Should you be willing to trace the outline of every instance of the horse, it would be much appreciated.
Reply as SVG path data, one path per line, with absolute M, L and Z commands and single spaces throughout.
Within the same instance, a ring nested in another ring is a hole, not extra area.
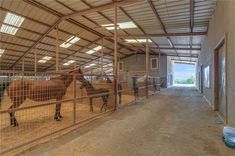
M 118 84 L 118 92 L 119 100 L 119 104 L 121 104 L 122 94 L 122 89 L 123 89 L 121 84 L 119 82 Z M 109 77 L 109 76 L 105 74 L 103 75 L 106 79 L 106 83 L 112 83 L 112 81 Z M 97 79 L 102 76 L 100 74 L 99 76 L 98 74 Z
M 4 90 L 8 87 L 10 83 L 8 82 L 1 82 L 0 87 L 0 103 L 1 103 L 4 95 Z M 1 108 L 1 105 L 0 106 Z
M 60 74 L 60 76 L 53 78 L 49 80 L 38 80 L 20 79 L 11 81 L 7 90 L 7 93 L 11 100 L 12 104 L 9 108 L 10 122 L 12 127 L 14 127 L 18 126 L 18 123 L 15 116 L 15 111 L 14 109 L 18 108 L 27 98 L 32 100 L 35 101 L 44 101 L 52 99 L 56 99 L 56 105 L 54 119 L 57 121 L 61 121 L 62 117 L 61 112 L 60 114 L 61 105 L 61 101 L 66 92 L 67 87 L 70 85 L 73 80 L 73 75 L 71 74 L 79 73 L 80 68 L 78 71 L 76 70 L 71 71 L 67 73 L 64 73 Z M 1 95 L 3 91 L 4 92 L 5 87 L 4 89 L 1 89 Z
M 102 97 L 103 103 L 102 107 L 101 107 L 100 111 L 102 111 L 104 107 L 105 111 L 106 111 L 107 107 L 107 105 L 109 94 L 109 90 L 107 89 L 102 88 L 96 89 L 95 89 L 91 83 L 82 76 L 80 76 L 78 80 L 82 83 L 80 87 L 80 89 L 81 89 L 85 88 L 88 96 L 89 97 L 90 107 L 90 112 L 93 112 L 93 98 L 97 98 Z M 102 95 L 96 95 L 98 94 L 104 94 Z M 82 72 L 81 73 L 82 75 Z

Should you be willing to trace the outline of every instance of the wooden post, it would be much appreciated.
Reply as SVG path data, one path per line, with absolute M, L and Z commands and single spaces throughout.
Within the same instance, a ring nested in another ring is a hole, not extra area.
M 160 80 L 160 85 L 161 83 L 161 55 L 160 48 L 159 48 L 158 61 L 159 74 Z M 161 84 L 159 89 L 160 91 L 161 86 Z
M 74 74 L 73 79 L 73 107 L 74 117 L 73 115 L 74 119 L 73 117 L 73 123 L 76 124 L 76 100 L 77 102 L 76 97 L 77 97 L 76 94 L 77 96 L 76 82 L 76 74 Z
M 59 70 L 59 30 L 57 29 L 59 29 L 57 24 L 56 29 L 56 72 L 60 71 Z
M 160 65 L 161 61 L 161 53 L 159 48 L 158 61 L 159 76 L 161 77 L 161 63 Z
M 34 55 L 34 71 L 36 74 L 37 70 L 37 48 L 35 48 Z
M 24 71 L 25 61 L 25 57 L 23 57 L 22 62 L 22 70 L 24 73 L 25 69 Z
M 115 96 L 114 94 L 115 98 L 114 98 L 115 100 L 115 111 L 118 107 L 118 101 L 117 97 L 118 99 L 117 93 L 118 95 L 118 72 L 117 57 L 117 6 L 115 6 L 115 11 L 114 26 L 115 26 L 114 33 L 114 92 Z
M 102 38 L 102 44 L 101 57 L 101 77 L 103 81 L 103 72 L 104 74 L 103 66 L 103 62 L 104 50 L 103 45 L 104 47 L 104 38 Z M 104 29 L 103 27 L 102 30 Z
M 148 39 L 146 39 L 146 78 L 145 82 L 146 86 L 146 98 L 148 98 L 148 82 L 149 68 L 149 50 L 148 43 Z

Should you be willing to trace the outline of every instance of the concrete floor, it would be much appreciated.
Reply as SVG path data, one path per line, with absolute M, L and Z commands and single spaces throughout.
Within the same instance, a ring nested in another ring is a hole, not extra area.
M 221 133 L 223 125 L 216 113 L 211 110 L 201 95 L 193 88 L 188 87 L 186 88 L 175 87 L 173 88 L 165 89 L 160 92 L 156 96 L 152 96 L 147 100 L 134 104 L 118 111 L 107 117 L 98 120 L 84 127 L 78 129 L 66 135 L 34 148 L 21 154 L 27 156 L 35 155 L 44 156 L 53 155 L 60 156 L 64 155 L 79 156 L 235 156 L 235 151 L 224 146 L 223 142 L 221 140 Z

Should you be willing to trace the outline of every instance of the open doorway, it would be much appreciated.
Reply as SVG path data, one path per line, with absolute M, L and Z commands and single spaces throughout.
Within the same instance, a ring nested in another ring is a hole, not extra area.
M 173 66 L 174 82 L 174 86 L 178 86 L 193 87 L 196 85 L 196 65 L 195 63 L 187 62 L 174 62 Z

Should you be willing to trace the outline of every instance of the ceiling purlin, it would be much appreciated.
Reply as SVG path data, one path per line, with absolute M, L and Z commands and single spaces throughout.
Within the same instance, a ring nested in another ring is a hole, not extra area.
M 190 25 L 190 31 L 193 32 L 194 22 L 194 0 L 190 0 L 190 20 L 189 25 L 190 23 L 189 27 Z M 190 48 L 192 48 L 193 40 L 192 35 L 190 38 L 190 42 L 189 45 L 190 43 Z M 192 55 L 192 51 L 190 49 L 190 57 Z M 190 60 L 191 62 L 191 57 Z

